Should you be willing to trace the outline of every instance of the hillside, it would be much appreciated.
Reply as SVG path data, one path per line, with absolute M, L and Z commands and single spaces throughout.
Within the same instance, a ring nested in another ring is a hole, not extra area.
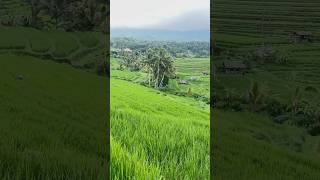
M 135 84 L 121 80 L 111 79 L 111 135 L 114 144 L 111 147 L 111 165 L 111 177 L 122 179 L 134 178 L 141 179 L 157 179 L 161 177 L 167 179 L 172 179 L 176 178 L 181 179 L 209 179 L 209 113 L 208 109 L 204 110 L 198 106 L 197 102 L 168 94 Z
M 0 166 L 0 179 L 24 179 L 28 178 L 33 179 L 105 179 L 107 176 L 105 168 L 107 168 L 106 161 L 106 121 L 107 117 L 105 100 L 107 97 L 105 79 L 96 75 L 71 68 L 69 65 L 59 64 L 52 61 L 47 61 L 33 57 L 27 56 L 19 56 L 7 53 L 0 54 L 0 128 L 0 157 L 1 161 Z

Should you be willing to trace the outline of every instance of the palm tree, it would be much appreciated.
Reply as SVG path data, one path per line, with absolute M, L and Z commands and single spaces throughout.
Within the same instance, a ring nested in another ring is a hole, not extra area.
M 170 78 L 175 74 L 175 70 L 173 66 L 173 59 L 166 49 L 162 48 L 149 48 L 147 51 L 145 62 L 144 61 L 145 65 L 149 67 L 149 83 L 151 80 L 154 84 L 154 88 L 158 89 L 161 88 L 165 87 L 168 83 Z

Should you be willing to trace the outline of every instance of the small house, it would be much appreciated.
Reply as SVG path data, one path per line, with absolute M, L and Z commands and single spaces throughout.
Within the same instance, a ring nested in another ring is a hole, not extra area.
M 223 62 L 221 68 L 222 72 L 227 73 L 244 73 L 248 72 L 249 68 L 246 64 L 238 62 Z
M 179 83 L 180 84 L 188 84 L 188 81 L 184 80 L 180 80 Z
M 123 51 L 125 52 L 132 53 L 132 50 L 128 48 L 125 48 Z
M 300 31 L 298 32 L 294 32 L 291 34 L 291 38 L 295 43 L 300 42 L 312 42 L 314 39 L 313 34 L 310 32 L 304 31 Z
M 210 74 L 210 73 L 206 71 L 204 71 L 201 73 L 205 76 L 211 75 Z

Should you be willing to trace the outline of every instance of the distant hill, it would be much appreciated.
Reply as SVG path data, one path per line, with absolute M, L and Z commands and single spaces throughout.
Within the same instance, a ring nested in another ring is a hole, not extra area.
M 210 32 L 205 30 L 184 31 L 163 30 L 143 29 L 120 28 L 119 28 L 112 28 L 111 31 L 111 38 L 120 37 L 128 37 L 137 39 L 142 40 L 152 40 L 171 41 L 209 41 L 210 36 Z

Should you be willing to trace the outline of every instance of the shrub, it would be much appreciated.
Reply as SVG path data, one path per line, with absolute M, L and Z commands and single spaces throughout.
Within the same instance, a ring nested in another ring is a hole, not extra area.
M 305 91 L 317 93 L 318 91 L 318 89 L 312 86 L 307 86 L 305 89 Z
M 266 99 L 264 103 L 264 105 L 263 109 L 270 115 L 274 117 L 277 117 L 283 114 L 284 112 L 285 114 L 286 109 L 286 105 L 284 105 L 277 101 L 276 100 Z
M 308 131 L 310 135 L 315 136 L 320 134 L 320 123 L 316 123 L 318 124 L 315 124 L 308 128 Z
M 167 89 L 170 91 L 179 91 L 179 89 L 180 89 L 178 84 L 176 80 L 170 80 L 168 84 Z

